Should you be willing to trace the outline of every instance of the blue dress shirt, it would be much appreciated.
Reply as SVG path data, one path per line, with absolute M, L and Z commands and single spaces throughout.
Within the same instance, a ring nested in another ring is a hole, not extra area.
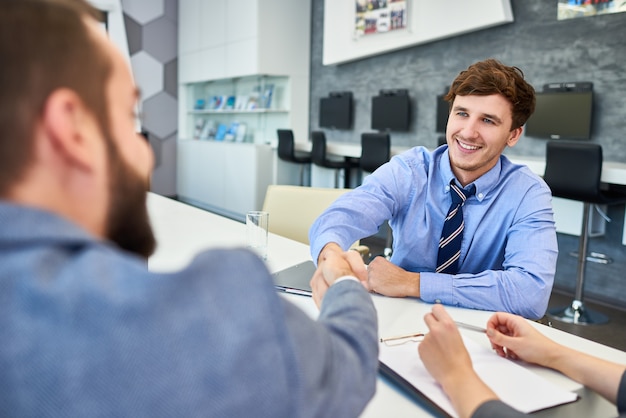
M 503 155 L 493 168 L 475 181 L 476 194 L 468 199 L 463 208 L 465 227 L 459 263 L 459 275 L 435 274 L 439 240 L 445 217 L 451 201 L 449 183 L 454 177 L 449 161 L 448 148 L 444 145 L 431 152 L 423 147 L 416 147 L 396 156 L 365 179 L 362 185 L 337 199 L 314 223 L 309 234 L 312 258 L 316 261 L 320 251 L 328 242 L 335 242 L 347 249 L 353 242 L 376 233 L 380 225 L 387 219 L 393 231 L 393 251 L 391 262 L 408 271 L 420 273 L 420 294 L 424 301 L 469 308 L 511 312 L 530 318 L 540 318 L 545 314 L 553 283 L 558 252 L 550 189 L 544 181 L 525 166 L 514 164 Z

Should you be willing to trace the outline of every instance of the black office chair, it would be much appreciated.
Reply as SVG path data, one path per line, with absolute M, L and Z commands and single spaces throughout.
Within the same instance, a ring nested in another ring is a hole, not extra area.
M 277 152 L 280 159 L 287 162 L 298 164 L 300 165 L 300 186 L 304 186 L 304 170 L 306 166 L 310 166 L 312 160 L 309 152 L 298 157 L 295 152 L 295 144 L 293 131 L 288 129 L 277 129 L 278 141 L 278 148 Z
M 362 171 L 368 173 L 372 173 L 382 165 L 390 160 L 391 154 L 391 141 L 389 133 L 380 133 L 362 133 L 361 138 L 361 156 L 359 164 Z M 386 232 L 386 243 L 382 254 L 385 258 L 390 259 L 392 252 L 392 232 L 387 222 L 381 226 Z
M 344 188 L 350 188 L 350 170 L 359 167 L 359 162 L 345 156 L 344 160 L 330 160 L 327 158 L 326 147 L 326 138 L 324 132 L 320 131 L 314 131 L 311 133 L 312 141 L 312 150 L 311 155 L 313 164 L 322 167 L 336 170 L 335 173 L 335 188 L 339 188 L 339 176 L 340 170 L 344 170 Z
M 546 166 L 544 179 L 551 189 L 553 196 L 567 199 L 580 201 L 584 202 L 582 230 L 579 241 L 579 248 L 577 258 L 577 274 L 575 295 L 572 304 L 566 307 L 550 310 L 548 316 L 554 319 L 570 323 L 581 324 L 599 324 L 607 322 L 608 318 L 603 314 L 586 309 L 583 303 L 583 296 L 589 229 L 590 213 L 593 205 L 600 204 L 610 205 L 626 202 L 626 194 L 605 191 L 601 189 L 601 178 L 603 158 L 601 146 L 597 144 L 565 141 L 551 141 L 547 143 L 546 158 Z
M 369 173 L 374 171 L 383 164 L 389 161 L 391 152 L 390 136 L 389 133 L 363 133 L 361 136 L 361 157 L 359 160 L 359 165 L 362 170 Z

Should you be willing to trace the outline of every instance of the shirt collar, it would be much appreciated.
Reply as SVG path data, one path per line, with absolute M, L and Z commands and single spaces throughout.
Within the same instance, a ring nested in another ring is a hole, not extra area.
M 507 158 L 501 155 L 493 168 L 473 182 L 476 188 L 476 192 L 475 197 L 478 201 L 482 201 L 497 185 L 499 180 L 502 167 L 502 159 Z M 450 182 L 454 179 L 459 183 L 451 169 L 448 147 L 444 147 L 445 149 L 439 156 L 439 162 L 441 177 L 441 187 L 448 192 Z

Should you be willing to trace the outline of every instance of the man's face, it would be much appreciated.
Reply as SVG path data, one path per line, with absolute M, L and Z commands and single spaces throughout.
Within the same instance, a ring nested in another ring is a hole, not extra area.
M 511 105 L 502 95 L 479 96 L 473 95 L 455 97 L 447 126 L 446 136 L 449 149 L 451 167 L 456 177 L 465 185 L 471 183 L 491 169 L 496 163 L 506 146 L 513 146 L 519 138 L 522 128 L 511 130 L 512 122 Z
M 149 222 L 146 204 L 146 194 L 149 187 L 150 174 L 153 166 L 153 155 L 145 138 L 136 132 L 136 109 L 138 94 L 128 64 L 121 54 L 108 40 L 101 37 L 100 42 L 112 58 L 112 71 L 106 87 L 106 95 L 109 118 L 109 138 L 103 138 L 114 145 L 108 154 L 109 164 L 109 205 L 106 223 L 106 236 L 124 249 L 146 257 L 152 254 L 156 245 L 154 235 Z

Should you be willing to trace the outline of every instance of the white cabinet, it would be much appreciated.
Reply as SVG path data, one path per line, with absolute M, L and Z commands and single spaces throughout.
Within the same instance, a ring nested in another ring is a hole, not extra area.
M 178 140 L 178 196 L 182 200 L 242 221 L 248 210 L 261 210 L 267 187 L 271 182 L 274 153 L 270 146 L 244 143 L 227 143 L 212 141 Z
M 267 185 L 271 183 L 275 171 L 274 154 L 268 144 L 277 142 L 276 129 L 292 129 L 297 139 L 308 138 L 311 5 L 311 0 L 179 0 L 179 45 L 178 68 L 179 86 L 177 176 L 177 194 L 183 199 L 195 201 L 200 205 L 243 216 L 247 210 L 260 209 Z M 208 105 L 214 96 L 237 97 L 249 96 L 256 92 L 262 96 L 270 85 L 274 86 L 271 105 L 230 109 L 216 109 Z M 220 125 L 228 127 L 245 124 L 246 130 L 244 137 L 219 140 L 193 140 L 200 137 L 205 123 L 209 123 L 217 131 Z M 205 100 L 205 106 L 197 106 L 198 100 Z

